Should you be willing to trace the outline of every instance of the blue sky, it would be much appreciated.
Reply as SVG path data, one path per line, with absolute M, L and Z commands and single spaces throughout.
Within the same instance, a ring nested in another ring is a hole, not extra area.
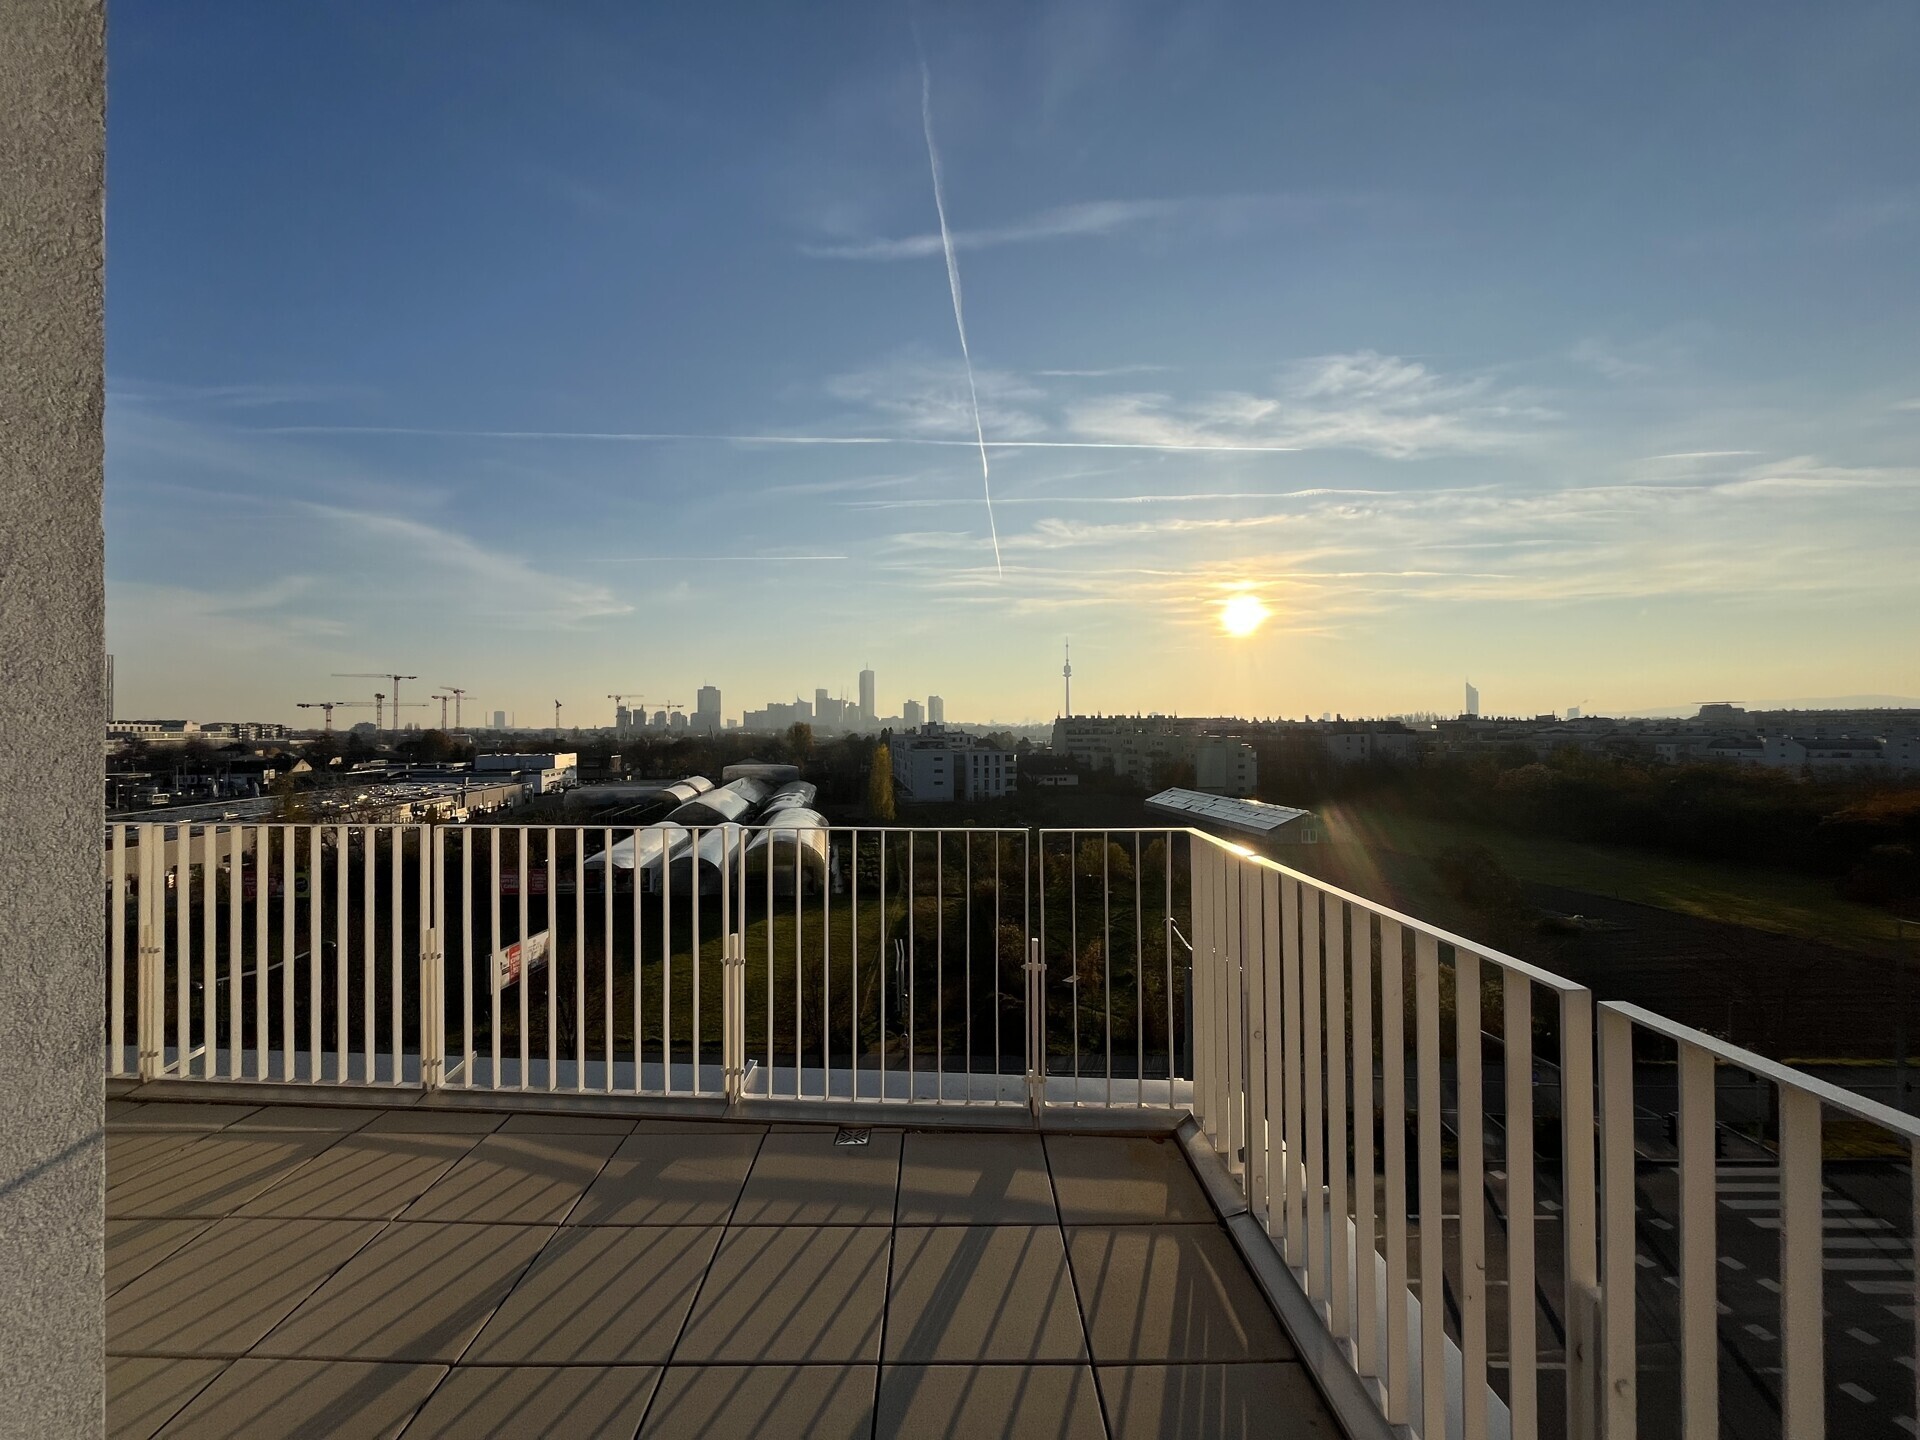
M 1052 717 L 1062 636 L 1073 636 L 1077 708 L 1285 714 L 1455 708 L 1468 674 L 1494 710 L 1623 709 L 1707 699 L 1920 692 L 1920 86 L 1920 11 L 1905 2 L 1824 7 L 1288 7 L 1250 4 L 168 5 L 116 4 L 109 33 L 109 627 L 123 715 L 296 717 L 292 704 L 372 690 L 330 673 L 395 668 L 471 689 L 478 709 L 601 718 L 611 690 L 681 701 L 719 683 L 729 712 L 879 672 L 882 708 L 935 691 L 956 719 Z M 922 119 L 925 82 L 994 498 L 991 527 Z M 1220 604 L 1251 591 L 1272 617 L 1248 638 L 1221 632 Z

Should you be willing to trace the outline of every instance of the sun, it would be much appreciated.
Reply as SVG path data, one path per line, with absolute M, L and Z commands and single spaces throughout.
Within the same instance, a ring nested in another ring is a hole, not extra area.
M 1246 637 L 1256 632 L 1270 616 L 1270 611 L 1254 594 L 1242 592 L 1232 595 L 1222 602 L 1220 610 L 1220 623 L 1225 633 L 1237 637 Z

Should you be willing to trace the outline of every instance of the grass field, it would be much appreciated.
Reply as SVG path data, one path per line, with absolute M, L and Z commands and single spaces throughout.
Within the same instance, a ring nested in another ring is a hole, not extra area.
M 1458 845 L 1484 845 L 1519 880 L 1608 896 L 1710 920 L 1880 953 L 1889 952 L 1897 943 L 1896 923 L 1886 912 L 1842 899 L 1827 879 L 1697 861 L 1653 851 L 1519 836 L 1501 830 L 1335 804 L 1322 813 L 1333 856 L 1351 875 L 1364 876 L 1376 853 L 1430 858 Z

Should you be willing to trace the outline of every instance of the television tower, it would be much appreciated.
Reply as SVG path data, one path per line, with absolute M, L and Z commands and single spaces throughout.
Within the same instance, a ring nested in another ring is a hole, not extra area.
M 1072 717 L 1071 698 L 1070 638 L 1064 642 L 1064 661 L 1062 670 L 1064 690 L 1063 702 L 1064 706 L 1063 715 L 1068 718 Z

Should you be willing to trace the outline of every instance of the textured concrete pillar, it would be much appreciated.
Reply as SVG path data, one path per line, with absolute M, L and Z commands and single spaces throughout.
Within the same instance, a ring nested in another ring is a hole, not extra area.
M 7 0 L 0 8 L 0 1113 L 0 1437 L 87 1437 L 104 1432 L 103 913 L 101 899 L 103 672 L 102 412 L 103 408 L 102 225 L 104 122 L 103 22 L 101 0 Z

